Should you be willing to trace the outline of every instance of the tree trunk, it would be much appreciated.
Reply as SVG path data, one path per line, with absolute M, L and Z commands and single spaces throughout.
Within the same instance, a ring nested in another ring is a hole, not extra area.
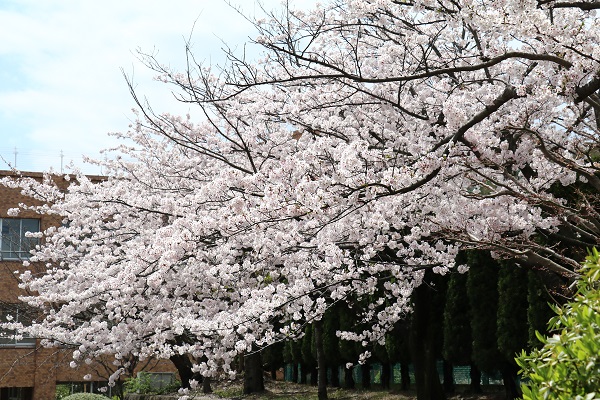
M 204 394 L 208 394 L 213 392 L 212 389 L 211 385 L 211 381 L 210 377 L 203 377 L 202 384 L 202 389 Z
M 292 381 L 295 383 L 299 383 L 299 377 L 298 364 L 297 362 L 293 362 L 292 365 Z
M 355 389 L 355 382 L 353 376 L 353 371 L 354 367 L 349 367 L 351 368 L 344 368 L 344 388 L 347 389 Z
M 332 366 L 331 367 L 331 386 L 337 388 L 341 387 L 340 386 L 339 371 L 339 367 L 338 365 L 334 365 Z
M 300 365 L 300 384 L 306 384 L 307 382 L 308 368 L 306 364 L 302 363 Z
M 409 363 L 405 362 L 403 362 L 399 365 L 401 365 L 401 389 L 405 391 L 410 389 L 411 380 L 410 377 Z
M 244 380 L 243 393 L 248 394 L 262 392 L 264 391 L 264 385 L 261 354 L 258 350 L 244 355 Z
M 237 374 L 242 374 L 245 369 L 244 366 L 244 362 L 245 358 L 244 355 L 241 354 L 236 356 L 236 362 L 237 360 L 236 367 L 236 371 L 239 373 Z
M 362 388 L 365 389 L 370 389 L 371 387 L 371 365 L 370 363 L 366 363 L 362 365 L 361 370 L 361 380 Z
M 431 290 L 427 284 L 422 284 L 413 291 L 413 298 L 414 308 L 412 318 L 410 343 L 411 341 L 412 358 L 415 371 L 415 381 L 417 392 L 417 400 L 446 400 L 446 396 L 440 382 L 436 364 L 436 357 L 433 340 L 434 334 L 428 328 L 431 305 Z
M 323 346 L 323 324 L 322 320 L 314 321 L 314 330 L 315 340 L 316 354 L 318 373 L 318 400 L 327 400 L 327 368 L 325 360 L 325 356 Z
M 515 366 L 508 363 L 502 368 L 501 374 L 502 372 L 503 381 L 505 390 L 506 400 L 520 399 L 522 395 L 520 388 L 517 384 L 516 380 L 517 376 L 517 370 Z
M 481 372 L 477 366 L 473 363 L 470 367 L 470 380 L 471 378 L 470 388 L 472 393 L 480 393 L 482 392 L 481 383 Z
M 453 368 L 453 364 L 445 360 L 443 362 L 443 367 L 444 379 L 443 386 L 446 393 L 454 393 L 455 389 L 454 383 Z
M 178 372 L 181 382 L 182 388 L 190 388 L 190 380 L 195 379 L 193 380 L 201 381 L 202 378 L 199 374 L 192 372 L 192 368 L 193 364 L 188 355 L 175 354 L 170 357 L 170 360 L 174 365 Z
M 381 377 L 381 385 L 383 389 L 390 389 L 391 387 L 391 364 L 388 362 L 383 362 L 382 364 Z
M 318 384 L 318 370 L 317 366 L 313 366 L 310 370 L 310 385 L 313 386 L 317 386 Z

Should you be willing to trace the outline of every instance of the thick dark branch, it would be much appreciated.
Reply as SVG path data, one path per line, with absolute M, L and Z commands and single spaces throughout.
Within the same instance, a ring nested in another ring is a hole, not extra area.
M 542 267 L 546 268 L 560 275 L 571 277 L 576 277 L 579 275 L 577 273 L 568 269 L 548 258 L 544 257 L 536 252 L 531 250 L 526 250 L 528 251 L 523 252 L 523 259 L 529 264 L 533 266 Z
M 600 2 L 596 1 L 589 2 L 581 1 L 576 1 L 574 2 L 563 2 L 551 4 L 549 8 L 578 8 L 582 10 L 588 11 L 596 9 L 600 9 Z M 547 1 L 543 3 L 548 3 Z
M 517 97 L 516 89 L 512 86 L 507 86 L 500 96 L 495 99 L 494 100 L 491 105 L 486 106 L 485 108 L 464 125 L 457 130 L 453 136 L 452 141 L 457 142 L 462 140 L 464 135 L 469 129 L 478 124 L 487 118 L 492 114 L 497 111 L 500 107 L 509 101 Z
M 517 97 L 516 89 L 512 86 L 507 86 L 503 92 L 493 101 L 491 105 L 486 106 L 482 111 L 477 114 L 470 120 L 462 126 L 452 135 L 447 137 L 436 145 L 432 150 L 434 151 L 446 144 L 450 142 L 463 142 L 464 134 L 471 128 L 487 118 L 495 112 L 503 105 L 512 99 Z M 464 143 L 469 147 L 470 143 Z
M 577 93 L 577 97 L 576 97 L 574 102 L 579 103 L 599 90 L 600 90 L 600 73 L 598 73 L 596 77 L 586 84 L 582 86 L 576 88 L 575 91 Z

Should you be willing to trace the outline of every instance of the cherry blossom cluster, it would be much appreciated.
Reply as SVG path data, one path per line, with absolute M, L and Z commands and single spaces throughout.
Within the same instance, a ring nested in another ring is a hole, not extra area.
M 409 297 L 428 269 L 443 274 L 454 268 L 456 253 L 463 248 L 479 248 L 560 274 L 573 274 L 578 262 L 572 249 L 598 245 L 600 234 L 597 195 L 600 185 L 598 174 L 600 111 L 600 22 L 593 9 L 556 1 L 513 0 L 445 1 L 346 0 L 320 6 L 313 11 L 290 10 L 255 22 L 265 57 L 252 64 L 230 54 L 230 64 L 218 71 L 200 66 L 181 73 L 170 70 L 151 57 L 146 60 L 165 83 L 174 85 L 182 100 L 198 106 L 205 118 L 196 122 L 189 116 L 155 115 L 141 103 L 137 121 L 121 136 L 125 141 L 102 166 L 107 178 L 97 183 L 78 173 L 67 192 L 59 192 L 52 182 L 3 181 L 46 203 L 37 212 L 62 216 L 65 225 L 45 231 L 45 240 L 29 261 L 46 264 L 46 274 L 22 273 L 22 286 L 36 294 L 23 299 L 43 313 L 44 318 L 25 330 L 52 345 L 74 345 L 74 366 L 101 354 L 116 354 L 116 365 L 131 355 L 141 359 L 187 353 L 199 361 L 195 369 L 206 376 L 232 372 L 231 365 L 236 356 L 300 334 L 303 325 L 319 319 L 330 305 L 340 301 L 356 306 L 360 318 L 372 328 L 362 332 L 339 332 L 342 338 L 364 342 L 381 340 L 389 328 L 410 311 Z

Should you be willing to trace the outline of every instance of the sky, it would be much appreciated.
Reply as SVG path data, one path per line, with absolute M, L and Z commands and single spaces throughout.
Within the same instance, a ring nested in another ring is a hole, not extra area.
M 122 71 L 133 79 L 138 97 L 146 97 L 155 111 L 187 112 L 187 106 L 175 103 L 168 86 L 153 80 L 154 74 L 139 61 L 137 50 L 155 54 L 161 62 L 180 70 L 185 69 L 185 40 L 190 39 L 196 59 L 208 64 L 223 63 L 223 44 L 241 51 L 245 42 L 256 35 L 252 25 L 223 0 L 172 0 L 168 2 L 156 0 L 0 0 L 0 170 L 14 166 L 21 171 L 67 171 L 71 162 L 88 174 L 102 174 L 100 168 L 83 163 L 83 155 L 101 159 L 100 150 L 116 146 L 117 141 L 107 133 L 126 131 L 133 118 L 133 102 Z M 260 16 L 261 9 L 255 0 L 230 0 L 248 16 Z M 281 0 L 261 0 L 265 9 L 274 10 L 281 8 Z M 315 4 L 314 0 L 297 0 L 293 3 L 299 8 L 306 8 Z

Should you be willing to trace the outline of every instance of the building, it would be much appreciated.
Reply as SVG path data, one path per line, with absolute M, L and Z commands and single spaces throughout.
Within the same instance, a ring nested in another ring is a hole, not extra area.
M 57 384 L 67 384 L 75 391 L 97 391 L 99 387 L 104 387 L 114 368 L 109 360 L 95 361 L 91 364 L 73 369 L 69 365 L 72 360 L 72 349 L 42 348 L 37 338 L 0 338 L 0 400 L 54 400 Z M 22 262 L 29 257 L 29 249 L 37 244 L 39 239 L 26 237 L 24 233 L 38 231 L 61 224 L 58 219 L 26 211 L 21 212 L 17 218 L 9 216 L 8 209 L 17 207 L 19 203 L 31 203 L 31 199 L 20 194 L 19 190 L 7 188 L 0 184 L 0 225 L 2 229 L 0 240 L 0 318 L 5 319 L 8 315 L 22 322 L 32 318 L 32 314 L 18 298 L 26 292 L 18 288 L 18 272 L 23 270 Z M 150 372 L 161 378 L 172 377 L 175 370 L 171 362 L 163 360 L 151 360 L 139 365 L 138 369 Z M 29 268 L 38 273 L 44 273 L 43 266 L 32 264 Z M 27 177 L 42 179 L 42 173 L 21 173 Z M 59 187 L 68 187 L 68 181 L 56 177 Z M 0 171 L 0 179 L 14 174 L 10 171 Z M 89 374 L 90 379 L 84 380 L 84 376 Z

